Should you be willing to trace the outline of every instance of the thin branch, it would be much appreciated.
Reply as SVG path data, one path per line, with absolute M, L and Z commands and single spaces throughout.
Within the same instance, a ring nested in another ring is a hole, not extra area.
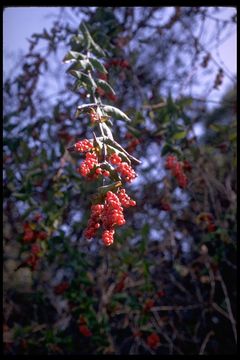
M 225 283 L 219 271 L 218 270 L 218 275 L 217 279 L 220 281 L 225 298 L 225 300 L 229 316 L 230 321 L 232 325 L 232 328 L 234 335 L 235 342 L 237 343 L 237 334 L 236 325 L 236 321 L 234 318 L 232 311 L 230 300 L 228 294 L 227 288 Z
M 206 336 L 201 346 L 199 354 L 202 355 L 204 354 L 204 351 L 209 340 L 211 336 L 213 336 L 215 333 L 211 330 Z

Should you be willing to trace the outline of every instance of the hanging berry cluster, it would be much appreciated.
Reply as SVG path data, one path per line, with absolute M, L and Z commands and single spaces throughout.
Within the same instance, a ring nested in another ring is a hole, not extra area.
M 171 170 L 172 174 L 177 180 L 179 187 L 183 189 L 187 187 L 188 181 L 186 174 L 185 175 L 184 170 L 191 170 L 190 165 L 191 167 L 190 163 L 186 162 L 185 163 L 179 162 L 175 156 L 173 155 L 168 155 L 166 159 L 165 168 L 169 170 Z
M 116 227 L 123 226 L 126 222 L 123 211 L 127 208 L 135 206 L 136 202 L 128 196 L 124 187 L 124 183 L 128 182 L 130 183 L 138 176 L 132 167 L 132 163 L 140 164 L 140 161 L 127 152 L 121 145 L 114 140 L 111 128 L 113 124 L 111 119 L 116 119 L 123 120 L 127 122 L 131 121 L 128 116 L 119 109 L 102 103 L 101 96 L 114 101 L 116 100 L 116 94 L 108 82 L 107 70 L 104 64 L 97 58 L 105 55 L 104 51 L 95 42 L 91 36 L 86 26 L 82 23 L 80 29 L 83 35 L 82 40 L 82 48 L 87 49 L 81 53 L 74 51 L 70 51 L 64 58 L 64 62 L 74 62 L 67 71 L 77 79 L 73 87 L 75 91 L 81 86 L 85 87 L 90 99 L 91 103 L 79 106 L 76 115 L 77 119 L 82 113 L 90 115 L 90 125 L 94 130 L 92 139 L 84 139 L 77 142 L 67 150 L 74 151 L 81 154 L 84 158 L 77 170 L 79 174 L 88 180 L 102 180 L 102 186 L 98 187 L 95 195 L 93 196 L 90 217 L 83 236 L 87 239 L 91 239 L 99 233 L 104 244 L 109 247 L 114 241 L 114 236 Z M 121 62 L 114 64 L 123 67 L 129 67 L 129 63 Z
M 217 229 L 217 227 L 214 221 L 214 218 L 212 214 L 210 213 L 200 213 L 197 218 L 197 222 L 201 222 L 205 224 L 205 228 L 207 232 L 212 233 L 210 232 L 215 232 Z
M 30 247 L 30 252 L 27 258 L 18 266 L 16 270 L 20 268 L 25 266 L 29 267 L 32 271 L 35 270 L 43 253 L 45 247 L 44 242 L 44 240 L 46 240 L 48 236 L 47 232 L 40 230 L 41 228 L 41 222 L 42 218 L 41 214 L 36 214 L 32 220 L 31 222 L 27 222 L 23 224 L 23 229 L 24 231 L 22 239 L 23 244 L 28 245 L 29 243 Z

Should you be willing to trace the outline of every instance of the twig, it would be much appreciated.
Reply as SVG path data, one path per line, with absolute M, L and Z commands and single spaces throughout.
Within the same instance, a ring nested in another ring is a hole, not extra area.
M 200 350 L 199 355 L 203 355 L 204 353 L 204 351 L 209 340 L 211 336 L 215 334 L 215 333 L 211 330 L 206 336 L 201 346 Z
M 217 303 L 213 302 L 212 305 L 213 308 L 229 320 L 230 320 L 228 313 L 223 310 Z
M 200 304 L 194 304 L 196 305 L 179 306 L 164 306 L 152 307 L 151 311 L 182 311 L 189 310 L 197 308 L 201 308 L 203 306 Z
M 233 315 L 230 300 L 228 294 L 227 288 L 219 271 L 218 272 L 217 276 L 218 275 L 217 279 L 220 281 L 225 298 L 225 300 L 229 316 L 229 319 L 232 325 L 232 327 L 234 335 L 235 342 L 237 343 L 237 337 L 236 322 Z

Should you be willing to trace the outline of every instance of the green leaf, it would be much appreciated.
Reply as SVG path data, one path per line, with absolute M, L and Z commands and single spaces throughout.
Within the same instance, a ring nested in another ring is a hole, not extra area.
M 181 99 L 177 102 L 177 106 L 178 105 L 182 107 L 188 106 L 192 104 L 193 100 L 193 99 L 189 97 L 186 97 Z
M 93 67 L 101 73 L 105 73 L 106 75 L 107 71 L 106 68 L 104 66 L 98 59 L 90 57 L 89 60 Z
M 106 81 L 100 79 L 98 80 L 97 81 L 97 86 L 101 88 L 107 93 L 113 93 L 111 94 L 116 95 L 115 91 L 112 88 Z
M 91 88 L 96 88 L 97 86 L 95 82 L 93 81 L 95 80 L 90 79 L 90 77 L 82 72 L 81 71 L 71 70 L 68 72 L 75 77 L 80 81 Z
M 82 31 L 84 38 L 85 45 L 87 49 L 92 49 L 92 52 L 99 56 L 105 57 L 106 55 L 105 53 L 97 43 L 96 44 L 89 32 L 85 24 L 82 22 L 79 28 Z
M 211 129 L 216 132 L 225 132 L 225 131 L 227 132 L 229 128 L 227 125 L 211 124 L 210 126 L 210 130 Z
M 180 150 L 168 143 L 166 143 L 163 147 L 161 153 L 162 156 L 166 155 L 168 153 L 175 153 L 179 156 L 182 156 L 182 154 Z
M 141 137 L 142 134 L 141 131 L 129 125 L 127 125 L 127 127 L 129 131 L 130 132 L 136 137 Z
M 93 70 L 93 68 L 91 64 L 88 59 L 84 59 L 84 60 L 77 61 L 70 66 L 67 70 L 66 72 L 70 72 L 72 70 L 77 70 L 81 69 L 94 71 Z
M 108 137 L 108 138 L 113 140 L 113 136 L 111 130 L 106 123 L 102 123 L 103 130 L 104 128 L 106 132 L 106 133 Z
M 28 194 L 22 193 L 18 193 L 14 192 L 13 194 L 12 192 L 12 196 L 13 196 L 18 199 L 21 200 L 26 200 L 28 198 Z
M 91 45 L 92 45 L 92 49 L 93 53 L 94 53 L 98 56 L 102 57 L 106 57 L 106 55 L 102 48 L 96 43 L 94 42 L 96 41 L 92 40 Z
M 115 107 L 107 105 L 105 105 L 104 104 L 103 109 L 107 114 L 112 116 L 113 117 L 117 119 L 119 119 L 123 120 L 127 122 L 131 122 L 131 119 L 123 112 L 119 109 Z
M 235 133 L 230 134 L 229 138 L 230 142 L 235 142 L 237 139 L 237 132 L 233 132 Z
M 85 22 L 82 22 L 79 28 L 82 32 L 84 39 L 86 49 L 89 49 L 91 45 L 92 40 L 93 40 L 85 24 L 83 23 Z
M 65 56 L 63 60 L 64 63 L 67 63 L 73 61 L 82 60 L 86 58 L 86 56 L 78 52 L 74 51 L 69 51 L 71 52 L 68 52 Z
M 175 133 L 172 137 L 173 139 L 178 140 L 182 139 L 186 137 L 187 133 L 186 131 L 183 131 Z
M 99 187 L 98 189 L 98 193 L 103 194 L 105 195 L 107 192 L 115 189 L 120 186 L 121 186 L 121 181 L 116 181 L 118 182 L 114 182 L 111 184 Z

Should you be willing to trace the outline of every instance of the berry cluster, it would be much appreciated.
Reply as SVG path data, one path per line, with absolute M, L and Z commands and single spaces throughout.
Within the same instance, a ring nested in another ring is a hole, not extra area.
M 166 202 L 161 202 L 161 209 L 164 211 L 168 211 L 166 212 L 171 211 L 172 208 L 170 204 Z
M 119 165 L 122 161 L 121 157 L 115 153 L 113 153 L 109 158 L 109 162 L 114 165 Z
M 215 232 L 217 228 L 214 222 L 214 219 L 212 214 L 208 213 L 203 213 L 198 216 L 198 218 L 199 220 L 205 222 L 207 227 L 206 226 L 207 232 L 212 233 L 210 232 Z
M 37 225 L 35 222 L 38 222 L 40 219 L 41 218 L 37 219 L 37 217 L 35 217 L 34 222 L 30 223 L 27 222 L 23 224 L 24 233 L 23 238 L 23 243 L 30 243 L 39 239 L 40 240 L 45 240 L 47 237 L 47 233 L 44 231 L 39 231 L 35 229 Z
M 64 293 L 69 287 L 69 283 L 66 281 L 62 281 L 62 282 L 54 287 L 54 292 L 56 295 L 60 295 Z
M 43 231 L 38 231 L 37 229 L 39 225 L 39 223 L 42 219 L 42 215 L 38 213 L 33 217 L 33 221 L 31 223 L 27 222 L 23 224 L 24 233 L 23 236 L 22 240 L 24 244 L 32 243 L 30 255 L 19 265 L 17 269 L 24 266 L 29 266 L 34 271 L 39 261 L 42 251 L 40 244 L 36 242 L 38 241 L 42 241 L 46 239 L 48 235 L 47 236 L 47 232 Z
M 104 230 L 102 236 L 103 243 L 107 246 L 110 246 L 114 241 L 114 236 L 115 230 L 113 229 L 109 230 Z
M 186 188 L 188 181 L 186 176 L 184 172 L 184 168 L 183 163 L 179 162 L 178 162 L 177 158 L 173 155 L 168 155 L 166 160 L 165 167 L 165 168 L 170 170 L 172 171 L 172 175 L 177 179 L 179 187 L 182 188 Z
M 31 248 L 31 253 L 30 255 L 25 261 L 22 265 L 28 265 L 32 270 L 36 270 L 35 269 L 38 263 L 41 252 L 41 247 L 37 244 L 33 244 Z
M 74 146 L 76 151 L 81 152 L 81 153 L 86 152 L 93 148 L 93 146 L 89 140 L 85 139 L 81 141 L 78 141 Z
M 90 218 L 87 225 L 84 235 L 87 239 L 91 239 L 95 236 L 97 231 L 102 224 L 103 229 L 102 238 L 103 242 L 107 247 L 113 243 L 115 230 L 114 229 L 115 226 L 121 226 L 125 224 L 125 219 L 123 213 L 123 207 L 135 206 L 136 202 L 129 197 L 126 193 L 124 189 L 122 189 L 116 194 L 110 191 L 107 192 L 105 199 L 104 204 L 100 204 L 92 205 Z
M 107 64 L 106 63 L 105 67 L 108 68 L 112 66 L 118 66 L 122 68 L 129 68 L 130 66 L 128 61 L 123 59 L 111 59 L 113 60 L 109 60 Z
M 80 325 L 79 327 L 79 331 L 83 336 L 88 337 L 92 336 L 92 333 L 86 325 Z
M 125 162 L 122 162 L 122 161 L 121 157 L 114 153 L 109 158 L 109 162 L 114 165 L 119 165 L 116 167 L 116 171 L 120 173 L 123 178 L 124 176 L 125 181 L 130 182 L 132 182 L 137 176 L 135 172 L 131 166 Z
M 136 202 L 129 197 L 126 192 L 125 189 L 121 189 L 118 195 L 118 197 L 120 201 L 122 206 L 128 208 L 126 207 L 135 206 L 136 204 Z
M 96 179 L 99 175 L 106 177 L 110 176 L 110 172 L 101 168 L 99 163 L 97 154 L 93 151 L 94 148 L 92 144 L 89 140 L 85 139 L 84 140 L 77 142 L 74 146 L 75 150 L 82 153 L 87 151 L 85 159 L 81 164 L 78 170 L 78 171 L 82 176 L 86 177 L 90 180 Z M 89 151 L 92 150 L 91 152 Z
M 122 175 L 120 176 L 124 177 L 127 182 L 132 182 L 137 176 L 135 172 L 131 166 L 125 162 L 123 162 L 115 169 Z
M 125 138 L 130 140 L 128 145 L 126 149 L 129 153 L 130 153 L 134 152 L 137 146 L 138 144 L 139 146 L 140 141 L 130 133 L 128 131 L 125 136 Z
M 105 92 L 102 88 L 98 87 L 97 87 L 96 91 L 100 96 L 108 98 L 108 99 L 113 101 L 114 103 L 117 99 L 116 95 L 110 92 Z
M 94 237 L 96 233 L 98 228 L 100 227 L 100 223 L 104 205 L 100 204 L 95 204 L 97 205 L 92 205 L 91 209 L 91 213 L 90 218 L 88 221 L 87 227 L 84 233 L 84 236 L 88 239 L 90 239 Z
M 96 153 L 92 152 L 93 153 L 88 152 L 87 154 L 86 152 L 86 157 L 84 161 L 81 164 L 79 168 L 79 172 L 82 176 L 90 178 L 93 178 L 95 173 L 95 171 L 93 175 L 91 172 L 91 171 L 98 163 L 98 159 Z

